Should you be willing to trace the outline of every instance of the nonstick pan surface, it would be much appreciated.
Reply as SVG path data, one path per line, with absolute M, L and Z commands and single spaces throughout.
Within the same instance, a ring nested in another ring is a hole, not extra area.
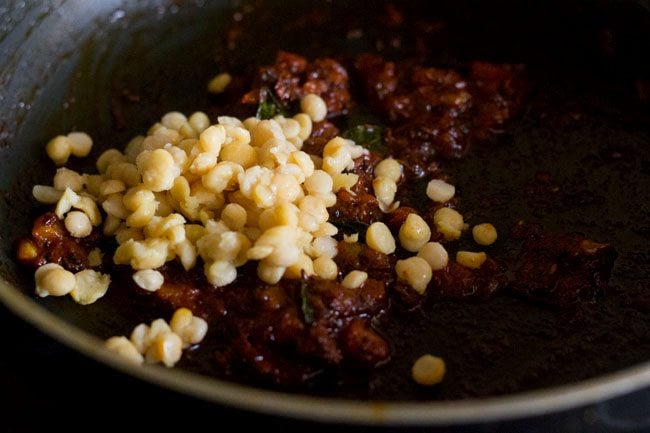
M 581 405 L 644 387 L 650 382 L 650 298 L 646 293 L 650 262 L 648 212 L 650 203 L 648 73 L 643 58 L 650 50 L 650 14 L 644 2 L 614 2 L 530 5 L 517 2 L 442 4 L 434 11 L 430 5 L 410 3 L 407 9 L 424 8 L 421 15 L 436 17 L 446 24 L 427 49 L 431 63 L 457 68 L 475 59 L 527 64 L 531 83 L 528 110 L 491 144 L 474 148 L 466 159 L 447 164 L 473 221 L 492 221 L 503 234 L 519 218 L 562 232 L 578 231 L 596 240 L 613 244 L 619 253 L 608 292 L 601 300 L 561 310 L 538 306 L 511 296 L 499 296 L 487 303 L 437 302 L 384 329 L 394 345 L 392 363 L 378 370 L 367 389 L 317 391 L 324 400 L 299 394 L 282 394 L 158 368 L 131 369 L 100 349 L 97 338 L 128 332 L 133 325 L 149 318 L 136 314 L 123 297 L 109 294 L 103 301 L 83 309 L 66 299 L 32 300 L 32 275 L 14 263 L 12 244 L 15 237 L 28 232 L 36 211 L 30 195 L 31 185 L 49 181 L 54 170 L 44 154 L 43 145 L 52 136 L 75 129 L 91 132 L 97 144 L 90 159 L 109 146 L 121 146 L 167 111 L 213 110 L 214 101 L 204 92 L 204 83 L 222 67 L 243 71 L 247 65 L 272 61 L 276 49 L 293 50 L 311 57 L 334 54 L 345 56 L 377 48 L 371 26 L 364 39 L 348 39 L 349 25 L 367 25 L 372 19 L 363 2 L 302 4 L 290 2 L 270 8 L 267 2 L 244 8 L 244 33 L 233 52 L 224 45 L 224 31 L 232 18 L 232 4 L 224 3 L 72 1 L 14 3 L 1 10 L 0 46 L 1 50 L 0 185 L 3 195 L 0 234 L 2 240 L 0 294 L 7 304 L 28 320 L 81 351 L 135 375 L 184 392 L 248 409 L 312 418 L 372 423 L 436 424 L 474 422 L 538 414 Z M 458 367 L 439 388 L 425 392 L 412 385 L 408 373 L 415 351 L 430 346 Z M 308 9 L 324 11 L 325 21 L 291 26 L 286 24 L 308 14 Z M 415 54 L 405 45 L 384 46 L 382 53 L 397 57 Z M 543 178 L 560 187 L 553 192 L 538 188 Z M 506 253 L 511 247 L 506 239 L 492 254 Z M 369 398 L 376 402 L 350 401 L 345 398 Z

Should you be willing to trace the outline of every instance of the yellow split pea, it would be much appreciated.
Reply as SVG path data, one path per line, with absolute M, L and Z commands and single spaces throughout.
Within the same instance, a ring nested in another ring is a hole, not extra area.
M 423 386 L 432 386 L 440 383 L 443 379 L 446 372 L 446 366 L 444 361 L 442 358 L 434 356 L 430 354 L 425 354 L 416 360 L 412 368 L 412 377 L 415 382 Z

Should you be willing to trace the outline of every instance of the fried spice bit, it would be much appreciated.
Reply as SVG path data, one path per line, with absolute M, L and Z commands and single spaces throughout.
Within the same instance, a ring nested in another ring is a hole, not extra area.
M 380 313 L 386 305 L 385 284 L 369 277 L 361 286 L 356 288 L 345 288 L 340 282 L 309 279 L 298 281 L 284 281 L 277 285 L 269 285 L 251 290 L 228 290 L 225 297 L 230 314 L 240 314 L 243 309 L 256 312 L 254 316 L 245 314 L 235 321 L 228 322 L 229 332 L 236 336 L 233 345 L 217 358 L 225 360 L 236 358 L 242 359 L 247 367 L 257 375 L 271 382 L 286 384 L 299 384 L 322 369 L 353 364 L 367 368 L 386 360 L 391 355 L 386 341 L 369 327 L 365 320 L 358 317 L 374 316 Z
M 322 155 L 325 144 L 335 137 L 339 135 L 340 131 L 334 124 L 326 120 L 312 123 L 310 120 L 311 132 L 305 139 L 302 150 L 313 155 Z
M 371 248 L 367 244 L 359 243 L 355 243 L 339 242 L 336 257 L 334 258 L 341 271 L 345 273 L 358 269 L 364 269 L 369 271 L 374 277 L 378 278 L 381 276 L 386 278 L 390 278 L 388 273 L 394 265 L 395 257 L 378 252 Z
M 375 365 L 388 359 L 390 355 L 390 350 L 385 339 L 378 334 L 363 320 L 355 318 L 342 330 L 342 341 L 344 351 L 353 359 L 366 365 Z
M 470 90 L 474 98 L 474 128 L 472 135 L 481 139 L 485 139 L 500 131 L 506 122 L 521 110 L 527 90 L 524 67 L 520 65 L 502 65 L 485 62 L 472 62 L 471 71 L 469 78 Z
M 485 139 L 497 132 L 501 126 L 519 110 L 522 105 L 525 86 L 522 68 L 509 65 L 498 65 L 487 63 L 472 63 L 469 77 L 464 77 L 453 70 L 415 66 L 407 62 L 397 63 L 386 61 L 377 55 L 363 54 L 356 59 L 355 66 L 361 77 L 370 103 L 375 109 L 384 114 L 389 126 L 386 132 L 386 140 L 394 155 L 414 163 L 422 169 L 436 158 L 456 158 L 463 155 L 473 137 Z
M 274 94 L 285 107 L 289 107 L 298 103 L 306 96 L 310 94 L 319 96 L 325 104 L 328 113 L 335 115 L 345 113 L 348 109 L 350 104 L 349 79 L 346 69 L 333 59 L 316 59 L 312 62 L 308 62 L 305 58 L 285 51 L 279 51 L 274 65 L 260 67 L 253 83 L 253 89 L 242 98 L 242 103 L 257 105 L 261 99 L 261 93 L 264 88 L 272 89 Z
M 435 296 L 446 299 L 472 299 L 483 300 L 488 299 L 505 288 L 507 283 L 505 266 L 488 257 L 477 270 L 462 265 L 457 262 L 450 261 L 446 267 L 433 273 L 430 287 Z
M 370 153 L 362 156 L 354 160 L 354 167 L 346 174 L 355 176 L 356 180 L 352 187 L 339 189 L 337 193 L 337 200 L 336 205 L 331 208 L 330 212 L 336 225 L 339 222 L 354 222 L 354 224 L 361 224 L 364 228 L 376 221 L 381 221 L 383 218 L 383 212 L 377 199 L 374 193 L 373 183 L 374 177 L 374 168 L 380 159 L 376 154 Z M 359 232 L 358 228 L 353 232 Z M 335 183 L 339 180 L 335 178 Z
M 420 162 L 425 164 L 440 154 L 446 157 L 458 157 L 464 152 L 469 131 L 468 118 L 471 97 L 466 89 L 467 83 L 454 71 L 431 68 L 427 69 L 385 61 L 377 56 L 363 55 L 356 60 L 356 67 L 362 78 L 371 104 L 383 112 L 389 123 L 386 133 L 386 140 L 393 154 L 400 158 Z
M 97 241 L 94 234 L 83 239 L 76 239 L 67 232 L 61 220 L 54 213 L 46 213 L 35 220 L 30 238 L 19 239 L 17 246 L 17 257 L 23 263 L 36 268 L 47 263 L 56 263 L 73 272 L 84 270 L 88 265 L 87 251 L 89 245 Z
M 577 234 L 552 234 L 543 232 L 539 226 L 519 222 L 512 231 L 512 235 L 524 240 L 519 262 L 513 266 L 515 274 L 510 287 L 513 293 L 524 296 L 532 300 L 562 307 L 581 301 L 592 301 L 599 295 L 605 292 L 614 261 L 617 255 L 613 247 L 607 244 L 598 243 Z

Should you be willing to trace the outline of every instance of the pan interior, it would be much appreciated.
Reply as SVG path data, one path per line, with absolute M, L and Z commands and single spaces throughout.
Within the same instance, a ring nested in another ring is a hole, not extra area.
M 636 2 L 602 2 L 560 7 L 554 2 L 525 7 L 522 2 L 467 2 L 443 2 L 436 11 L 426 2 L 409 3 L 408 8 L 445 21 L 448 29 L 432 36 L 428 52 L 432 64 L 459 67 L 474 59 L 527 64 L 533 85 L 527 112 L 492 143 L 475 149 L 466 159 L 448 165 L 463 198 L 463 209 L 472 210 L 472 222 L 491 221 L 503 234 L 517 220 L 524 219 L 561 232 L 578 231 L 595 240 L 614 244 L 619 254 L 608 294 L 597 302 L 558 311 L 503 295 L 487 303 L 441 302 L 426 306 L 382 330 L 394 342 L 392 362 L 376 371 L 367 387 L 313 390 L 321 395 L 389 400 L 446 400 L 473 396 L 500 395 L 581 381 L 650 360 L 650 297 L 645 294 L 650 268 L 650 157 L 646 150 L 650 142 L 648 104 L 639 100 L 639 87 L 650 77 L 642 59 L 650 47 L 650 13 Z M 271 61 L 277 49 L 291 50 L 312 58 L 330 54 L 348 55 L 377 48 L 372 29 L 361 38 L 349 38 L 350 26 L 373 24 L 374 16 L 364 2 L 284 2 L 271 8 L 259 1 L 244 9 L 247 26 L 236 50 L 228 51 L 222 39 L 233 5 L 226 2 L 142 2 L 69 0 L 28 5 L 7 11 L 11 32 L 0 29 L 0 51 L 6 60 L 0 67 L 2 117 L 0 124 L 0 189 L 3 202 L 0 217 L 0 275 L 31 296 L 32 275 L 14 264 L 12 243 L 18 235 L 28 232 L 36 212 L 30 193 L 32 184 L 47 184 L 55 173 L 42 148 L 51 136 L 74 130 L 88 131 L 97 143 L 88 161 L 94 160 L 106 147 L 121 147 L 167 111 L 209 111 L 214 101 L 206 94 L 204 84 L 224 66 L 240 72 L 248 65 Z M 42 306 L 68 322 L 101 338 L 128 333 L 135 324 L 154 318 L 154 312 L 135 311 L 130 300 L 115 291 L 98 303 L 83 308 L 66 299 L 39 299 Z M 453 368 L 441 387 L 425 391 L 410 383 L 409 366 L 422 348 L 443 356 Z M 548 174 L 561 188 L 552 196 L 529 194 L 540 173 Z M 325 20 L 309 26 L 287 25 L 307 15 L 305 8 L 321 12 Z M 405 45 L 381 50 L 388 56 L 407 56 L 414 53 Z M 492 253 L 498 255 L 511 247 L 506 239 Z M 89 168 L 86 161 L 74 161 L 73 168 Z M 485 205 L 491 196 L 499 200 Z

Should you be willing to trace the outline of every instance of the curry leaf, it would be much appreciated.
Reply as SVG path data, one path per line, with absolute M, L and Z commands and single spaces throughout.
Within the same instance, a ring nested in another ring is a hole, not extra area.
M 389 151 L 383 139 L 383 129 L 380 125 L 362 124 L 347 129 L 342 135 L 345 138 L 351 139 L 358 145 L 384 156 L 388 155 Z
M 315 322 L 315 312 L 309 300 L 309 286 L 307 280 L 303 279 L 301 282 L 301 309 L 306 323 L 310 325 Z
M 355 220 L 346 219 L 330 218 L 329 222 L 336 226 L 339 230 L 339 232 L 348 235 L 355 234 L 355 233 L 359 234 L 359 242 L 364 242 L 365 234 L 369 226 L 369 225 L 361 221 Z
M 349 113 L 345 118 L 345 129 L 350 129 L 356 126 L 361 125 L 380 125 L 381 121 L 369 108 L 362 105 L 353 105 L 350 109 Z
M 256 117 L 260 119 L 270 119 L 278 115 L 288 116 L 288 112 L 282 104 L 268 87 L 263 87 L 260 91 L 260 102 L 257 110 Z

